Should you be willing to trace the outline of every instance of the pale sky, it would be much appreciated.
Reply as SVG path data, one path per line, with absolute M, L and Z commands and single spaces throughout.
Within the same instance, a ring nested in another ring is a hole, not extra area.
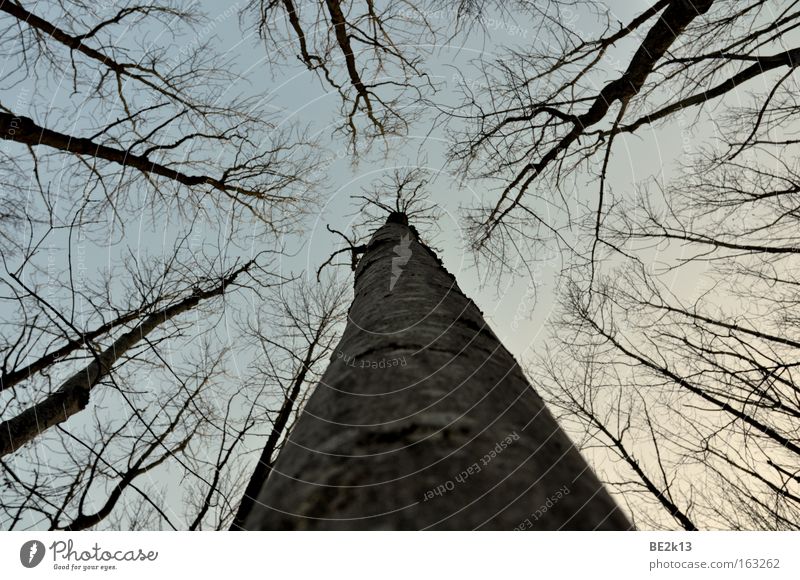
M 319 136 L 324 148 L 323 157 L 332 161 L 320 192 L 324 200 L 321 212 L 308 216 L 303 234 L 285 240 L 291 255 L 281 259 L 282 270 L 312 276 L 339 241 L 325 229 L 326 223 L 347 232 L 357 205 L 349 198 L 398 167 L 423 167 L 431 173 L 430 200 L 444 212 L 437 231 L 423 231 L 430 239 L 449 271 L 455 275 L 463 291 L 476 302 L 503 343 L 524 364 L 544 343 L 548 329 L 546 324 L 555 304 L 554 275 L 562 266 L 556 255 L 542 263 L 535 296 L 526 277 L 485 278 L 474 264 L 462 226 L 461 207 L 474 205 L 478 200 L 495 200 L 497 193 L 488 183 L 472 182 L 463 188 L 444 159 L 448 144 L 443 122 L 433 124 L 433 115 L 424 115 L 421 122 L 412 126 L 407 138 L 387 141 L 388 153 L 384 158 L 379 150 L 353 165 L 341 135 L 330 136 L 339 99 L 296 61 L 279 70 L 270 70 L 265 59 L 265 49 L 252 30 L 247 34 L 242 33 L 235 4 L 203 0 L 221 51 L 234 58 L 241 80 L 231 86 L 231 92 L 262 96 L 286 120 L 300 120 Z M 511 28 L 491 25 L 486 36 L 476 33 L 456 38 L 452 44 L 435 48 L 425 66 L 442 87 L 434 101 L 445 107 L 457 104 L 458 83 L 474 83 L 477 77 L 469 62 L 502 54 L 506 45 L 534 45 L 542 40 L 535 36 L 535 24 L 517 20 Z M 611 174 L 611 188 L 623 190 L 663 170 L 669 174 L 682 156 L 689 154 L 683 146 L 687 127 L 673 125 L 616 141 Z M 111 247 L 87 246 L 85 256 L 88 273 L 102 271 L 128 250 L 156 253 L 163 247 L 170 252 L 172 229 L 158 222 L 153 228 L 144 214 L 138 227 L 128 227 L 124 242 Z M 0 101 L 18 111 L 43 121 L 46 100 L 40 88 L 32 94 L 32 84 L 20 84 L 0 94 Z M 651 3 L 638 0 L 609 2 L 620 21 L 625 21 Z M 55 87 L 50 103 L 55 107 L 61 98 L 70 98 L 69 77 L 48 80 Z M 596 26 L 592 17 L 578 14 L 574 29 L 591 32 Z M 597 187 L 588 183 L 573 193 L 594 200 Z M 208 227 L 205 234 L 212 243 L 226 234 Z M 336 277 L 351 280 L 351 273 L 346 266 L 335 269 Z M 699 280 L 675 280 L 676 289 L 683 283 L 689 291 Z M 63 253 L 55 246 L 56 260 L 64 259 Z M 156 40 L 162 31 L 154 29 L 150 40 Z M 81 119 L 75 119 L 76 128 L 82 125 Z

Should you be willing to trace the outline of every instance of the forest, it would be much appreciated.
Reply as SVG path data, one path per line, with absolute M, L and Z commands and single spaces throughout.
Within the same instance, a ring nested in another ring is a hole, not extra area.
M 800 2 L 794 0 L 283 0 L 0 0 L 0 530 L 800 530 L 800 382 L 800 228 L 800 85 Z

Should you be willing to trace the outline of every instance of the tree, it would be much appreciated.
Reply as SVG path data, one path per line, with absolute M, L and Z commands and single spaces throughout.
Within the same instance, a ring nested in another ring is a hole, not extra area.
M 429 98 L 441 85 L 426 68 L 426 59 L 433 58 L 437 48 L 447 44 L 460 33 L 481 30 L 483 12 L 492 9 L 505 16 L 515 7 L 538 16 L 538 8 L 525 1 L 469 0 L 391 0 L 384 2 L 345 3 L 340 0 L 318 0 L 310 2 L 298 2 L 294 0 L 253 0 L 243 11 L 244 21 L 253 23 L 265 44 L 267 58 L 272 65 L 282 65 L 291 54 L 320 80 L 338 100 L 335 131 L 348 139 L 350 154 L 357 155 L 376 140 L 402 136 L 426 111 L 420 104 L 432 105 Z
M 503 184 L 497 201 L 472 214 L 477 246 L 501 242 L 504 236 L 514 237 L 521 216 L 530 221 L 532 230 L 558 235 L 564 218 L 579 224 L 584 216 L 574 217 L 567 201 L 574 195 L 574 180 L 582 169 L 592 171 L 598 195 L 589 205 L 593 209 L 595 237 L 602 243 L 601 228 L 606 207 L 607 170 L 615 137 L 630 135 L 723 100 L 754 79 L 771 82 L 770 72 L 781 71 L 765 100 L 790 78 L 797 63 L 797 49 L 786 50 L 782 43 L 800 15 L 792 1 L 775 7 L 765 0 L 730 2 L 723 0 L 659 0 L 624 24 L 618 23 L 610 9 L 595 2 L 565 2 L 554 0 L 545 3 L 551 15 L 542 33 L 554 37 L 547 50 L 516 51 L 493 62 L 483 63 L 486 80 L 478 94 L 468 93 L 458 116 L 472 121 L 471 128 L 455 131 L 451 157 L 470 178 L 499 178 Z M 587 7 L 586 14 L 598 13 L 600 34 L 584 30 L 576 22 L 581 6 Z M 552 216 L 545 215 L 534 206 L 535 199 L 549 207 Z M 770 48 L 780 48 L 776 53 L 764 54 Z
M 140 481 L 145 474 L 152 476 L 161 468 L 185 470 L 187 478 L 206 479 L 202 469 L 191 467 L 192 458 L 206 455 L 216 434 L 224 447 L 229 433 L 242 437 L 260 421 L 257 407 L 241 411 L 242 402 L 250 393 L 245 389 L 226 389 L 224 378 L 231 349 L 220 345 L 214 334 L 220 322 L 225 322 L 225 307 L 241 291 L 261 292 L 285 281 L 269 273 L 267 253 L 231 266 L 208 259 L 188 234 L 177 242 L 173 255 L 159 259 L 140 254 L 112 268 L 98 280 L 81 280 L 80 236 L 66 273 L 52 265 L 42 273 L 36 262 L 40 248 L 48 246 L 46 239 L 34 240 L 13 269 L 4 255 L 5 274 L 1 283 L 3 301 L 17 306 L 9 319 L 4 318 L 0 327 L 2 426 L 0 433 L 4 465 L 0 511 L 4 527 L 46 526 L 52 529 L 80 529 L 96 526 L 111 516 L 121 526 L 181 527 L 156 490 L 143 491 Z M 141 520 L 131 504 L 131 492 L 147 504 L 148 519 Z M 221 401 L 233 407 L 223 414 L 216 410 Z
M 790 163 L 765 163 L 758 158 L 775 160 L 773 145 L 762 143 L 746 163 L 713 157 L 691 167 L 663 193 L 664 209 L 645 198 L 640 208 L 625 213 L 638 219 L 619 219 L 609 229 L 614 242 L 631 248 L 656 243 L 668 257 L 679 243 L 682 249 L 679 259 L 663 260 L 663 270 L 647 268 L 633 259 L 620 268 L 624 276 L 599 276 L 594 305 L 571 295 L 572 328 L 589 329 L 606 348 L 602 357 L 604 364 L 633 365 L 637 376 L 635 392 L 646 393 L 662 433 L 664 460 L 679 466 L 669 470 L 688 495 L 704 526 L 743 529 L 796 529 L 800 518 L 800 491 L 796 465 L 800 449 L 798 383 L 793 372 L 800 344 L 796 336 L 793 309 L 797 299 L 794 272 L 797 250 L 794 171 Z M 700 262 L 704 263 L 702 291 L 688 295 L 671 290 L 669 280 L 676 273 L 689 272 Z M 686 483 L 698 464 L 711 475 L 711 486 L 693 485 L 689 495 Z
M 282 290 L 281 295 L 284 310 L 261 321 L 268 324 L 270 328 L 269 334 L 265 334 L 260 324 L 249 324 L 253 338 L 264 346 L 264 357 L 266 364 L 257 364 L 254 369 L 258 380 L 272 383 L 280 388 L 282 399 L 277 411 L 269 417 L 271 424 L 268 437 L 242 496 L 230 529 L 240 530 L 255 504 L 256 497 L 262 482 L 268 478 L 276 457 L 292 428 L 292 422 L 299 412 L 312 383 L 320 377 L 319 365 L 332 352 L 339 324 L 344 317 L 344 286 L 330 281 L 313 287 L 301 283 L 293 290 Z
M 670 439 L 679 436 L 676 429 L 665 434 L 663 421 L 655 421 L 654 403 L 634 377 L 623 377 L 616 366 L 607 362 L 594 345 L 581 348 L 561 341 L 557 353 L 537 362 L 537 367 L 531 370 L 532 376 L 540 378 L 543 395 L 551 407 L 558 410 L 558 419 L 583 437 L 577 445 L 585 452 L 605 451 L 616 464 L 613 477 L 605 471 L 611 486 L 625 504 L 635 524 L 641 528 L 669 528 L 676 524 L 689 532 L 699 529 L 688 513 L 696 504 L 681 488 L 682 482 L 676 482 L 676 466 L 668 463 L 672 458 L 663 452 Z M 675 521 L 665 523 L 659 515 L 662 509 Z
M 445 528 L 627 529 L 630 524 L 553 419 L 515 361 L 486 324 L 479 309 L 459 289 L 456 282 L 402 214 L 394 211 L 374 234 L 360 260 L 355 275 L 355 297 L 349 311 L 348 322 L 332 360 L 268 476 L 244 527 L 248 529 L 400 529 Z
M 273 286 L 289 280 L 275 270 L 274 257 L 284 251 L 276 236 L 291 233 L 316 200 L 308 191 L 315 154 L 301 129 L 262 107 L 262 101 L 235 93 L 236 67 L 213 47 L 213 28 L 194 3 L 126 3 L 110 6 L 78 2 L 0 2 L 1 49 L 6 62 L 0 118 L 3 199 L 0 203 L 0 245 L 3 267 L 0 273 L 0 449 L 3 463 L 0 521 L 9 528 L 84 529 L 90 527 L 223 528 L 229 525 L 241 487 L 237 461 L 251 435 L 258 437 L 277 395 L 266 386 L 243 385 L 231 379 L 239 349 L 225 343 L 227 318 L 249 292 L 265 300 Z M 177 473 L 194 493 L 175 501 L 174 493 L 160 486 L 166 472 Z M 259 248 L 253 251 L 246 227 L 258 223 Z
M 249 261 L 226 276 L 211 288 L 195 287 L 190 295 L 147 315 L 131 329 L 117 336 L 111 344 L 99 352 L 93 352 L 91 362 L 64 381 L 55 391 L 26 409 L 14 417 L 0 423 L 0 457 L 4 457 L 32 440 L 46 430 L 66 420 L 87 407 L 93 389 L 107 376 L 113 366 L 160 326 L 189 311 L 203 300 L 219 296 L 233 284 L 239 276 L 253 265 L 255 261 Z M 76 348 L 81 342 L 73 337 L 66 345 L 47 353 L 24 368 L 8 372 L 14 379 L 2 382 L 3 389 L 12 387 L 18 381 L 29 377 L 35 370 L 42 371 L 47 369 L 48 363 L 69 353 L 70 347 Z M 102 333 L 95 330 L 81 335 L 92 334 L 95 339 Z M 106 326 L 120 326 L 118 320 Z
M 368 1 L 361 11 L 357 5 L 348 6 L 339 0 L 329 0 L 299 4 L 291 0 L 260 0 L 249 7 L 256 15 L 259 34 L 265 41 L 270 55 L 279 55 L 293 48 L 302 63 L 335 91 L 340 99 L 341 131 L 350 136 L 350 147 L 354 152 L 357 136 L 366 130 L 367 138 L 383 137 L 405 133 L 412 113 L 406 109 L 405 92 L 411 92 L 420 97 L 425 86 L 432 86 L 421 68 L 422 56 L 406 47 L 428 40 L 435 32 L 425 18 L 422 10 L 407 2 L 391 2 L 382 7 Z M 339 67 L 346 71 L 342 80 L 337 73 Z M 366 126 L 361 127 L 361 116 Z
M 475 245 L 494 259 L 521 246 L 525 261 L 545 242 L 558 244 L 565 259 L 561 313 L 553 330 L 555 349 L 529 364 L 549 401 L 559 408 L 600 468 L 601 477 L 624 497 L 636 522 L 658 528 L 795 529 L 799 520 L 797 383 L 794 377 L 797 341 L 789 311 L 796 302 L 797 200 L 794 125 L 797 121 L 796 74 L 798 52 L 791 34 L 800 15 L 795 2 L 662 0 L 617 25 L 611 10 L 600 10 L 599 33 L 588 33 L 586 21 L 551 19 L 552 52 L 518 51 L 486 67 L 486 91 L 468 96 L 460 113 L 473 121 L 450 152 L 471 177 L 500 178 L 499 197 L 471 214 Z M 652 178 L 631 177 L 614 169 L 614 157 L 625 144 L 632 149 L 680 128 L 683 150 L 674 173 L 667 160 Z M 550 2 L 554 14 L 567 3 Z M 588 173 L 591 187 L 581 184 Z
M 451 169 L 491 194 L 466 215 L 472 248 L 493 270 L 525 276 L 554 246 L 561 261 L 559 314 L 545 354 L 517 365 L 414 227 L 437 223 L 435 200 L 425 193 L 421 170 L 402 170 L 358 196 L 357 236 L 333 221 L 327 229 L 345 242 L 317 271 L 318 287 L 301 286 L 285 261 L 329 167 L 308 131 L 261 105 L 260 95 L 240 96 L 236 63 L 214 51 L 213 27 L 192 3 L 98 5 L 84 0 L 38 2 L 0 1 L 0 47 L 8 63 L 0 100 L 0 248 L 4 269 L 0 274 L 0 518 L 7 527 L 228 529 L 272 527 L 607 528 L 675 528 L 796 529 L 800 520 L 800 390 L 796 381 L 798 164 L 794 163 L 798 49 L 792 46 L 800 12 L 794 0 L 657 0 L 620 18 L 597 0 L 365 2 L 262 0 L 245 3 L 240 22 L 257 27 L 271 74 L 292 58 L 321 83 L 337 110 L 331 125 L 355 161 L 377 140 L 393 147 L 419 117 L 439 109 L 452 120 Z M 539 42 L 501 51 L 493 39 L 493 61 L 477 60 L 477 82 L 463 82 L 464 105 L 436 102 L 440 81 L 427 64 L 455 66 L 463 79 L 463 63 L 426 62 L 438 46 L 479 28 L 486 14 L 529 19 Z M 620 149 L 673 136 L 680 129 L 683 167 L 673 171 L 666 159 L 650 179 L 621 177 Z M 343 254 L 355 272 L 355 296 L 344 335 L 323 378 L 322 368 L 340 330 L 342 289 L 321 274 Z M 631 517 L 622 516 L 555 420 L 570 434 Z M 181 495 L 159 483 L 167 472 L 181 478 Z M 86 252 L 103 263 L 87 269 Z
M 45 2 L 28 9 L 18 2 L 7 0 L 0 5 L 0 24 L 4 31 L 1 47 L 11 74 L 5 78 L 3 88 L 19 92 L 14 105 L 0 104 L 0 139 L 17 145 L 3 149 L 11 190 L 24 199 L 34 193 L 46 205 L 80 209 L 80 222 L 88 226 L 105 210 L 117 215 L 116 227 L 123 227 L 125 211 L 178 209 L 191 216 L 210 207 L 235 212 L 241 220 L 256 219 L 278 232 L 291 227 L 313 199 L 306 194 L 313 158 L 309 143 L 297 128 L 257 106 L 256 101 L 231 94 L 230 87 L 236 75 L 226 58 L 216 52 L 203 29 L 191 30 L 204 21 L 195 4 L 182 9 L 170 4 L 127 4 L 107 19 L 91 2 Z M 138 43 L 137 38 L 153 26 L 162 29 L 157 42 Z M 60 79 L 66 71 L 72 93 L 64 94 L 62 85 L 50 86 L 49 78 Z M 56 203 L 47 181 L 68 185 L 60 188 Z M 180 34 L 195 32 L 194 42 L 182 43 Z M 34 205 L 27 213 L 34 216 L 43 209 Z M 33 80 L 34 92 L 25 85 Z

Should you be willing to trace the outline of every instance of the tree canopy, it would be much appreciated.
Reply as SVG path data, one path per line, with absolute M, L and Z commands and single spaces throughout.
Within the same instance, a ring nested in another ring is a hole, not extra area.
M 404 213 L 457 278 L 637 527 L 659 529 L 796 529 L 800 524 L 800 387 L 796 381 L 800 178 L 796 150 L 800 6 L 793 0 L 655 0 L 639 3 L 593 0 L 314 1 L 260 0 L 233 6 L 176 0 L 114 2 L 6 0 L 0 4 L 0 183 L 0 450 L 0 520 L 4 529 L 227 529 L 241 520 L 254 471 L 265 477 L 331 355 L 352 298 L 352 273 L 371 236 L 391 212 Z

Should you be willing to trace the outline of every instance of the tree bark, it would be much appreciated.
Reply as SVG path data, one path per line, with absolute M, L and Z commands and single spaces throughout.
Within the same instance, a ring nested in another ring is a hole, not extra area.
M 408 224 L 404 214 L 391 214 L 386 224 L 374 234 L 355 272 L 355 295 L 343 336 L 321 381 L 279 455 L 245 523 L 245 529 L 630 529 L 629 522 L 555 421 L 510 354 L 487 325 L 478 307 L 460 291 L 454 278 Z

